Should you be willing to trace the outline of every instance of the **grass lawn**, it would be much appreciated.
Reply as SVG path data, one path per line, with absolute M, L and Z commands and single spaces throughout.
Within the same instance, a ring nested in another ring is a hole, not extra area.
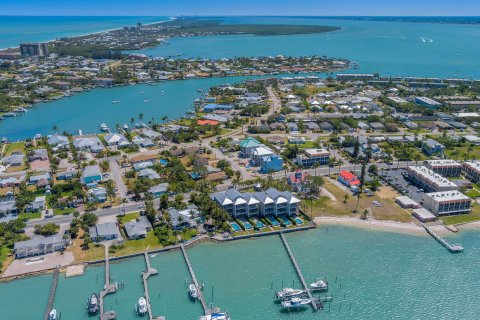
M 458 147 L 454 147 L 446 150 L 446 154 L 451 158 L 455 160 L 462 160 L 466 157 L 469 159 L 478 159 L 480 156 L 480 146 L 473 146 L 470 153 L 468 153 L 468 143 L 464 146 Z
M 471 213 L 467 214 L 458 215 L 439 218 L 442 220 L 444 224 L 448 225 L 452 225 L 470 222 L 476 221 L 480 220 L 480 205 L 473 205 Z
M 120 224 L 125 224 L 127 222 L 134 220 L 139 217 L 140 213 L 138 212 L 132 212 L 134 213 L 129 213 L 124 216 L 118 216 L 117 218 Z
M 159 249 L 163 247 L 160 243 L 157 237 L 152 229 L 149 233 L 148 231 L 146 238 L 137 240 L 128 240 L 124 242 L 123 247 L 117 250 L 113 253 L 111 253 L 111 256 L 119 256 L 131 254 L 140 252 L 144 252 L 148 250 Z
M 77 239 L 73 239 L 72 244 L 68 249 L 68 251 L 72 252 L 76 263 L 81 262 L 85 262 L 103 259 L 104 257 L 104 247 L 100 245 L 95 244 L 91 244 L 89 249 L 85 251 L 82 247 L 84 240 L 80 238 L 84 235 L 84 231 L 80 228 Z
M 331 200 L 328 196 L 320 196 L 319 198 L 312 201 L 312 207 L 309 200 L 305 200 L 304 202 L 306 206 L 305 211 L 306 215 L 321 216 L 355 216 L 360 213 L 355 214 L 352 212 L 355 208 L 357 204 L 357 197 L 353 196 L 348 192 L 341 189 L 331 182 L 327 180 L 324 185 L 327 190 L 334 195 L 336 201 Z M 381 198 L 377 195 L 370 197 L 363 195 L 361 196 L 357 209 L 359 213 L 368 208 L 376 219 L 381 220 L 388 220 L 404 222 L 409 222 L 412 218 L 409 212 L 395 204 L 393 199 L 386 198 L 388 199 Z M 378 201 L 384 206 L 378 207 L 372 205 L 372 201 Z M 344 200 L 347 193 L 349 197 L 345 204 Z
M 31 212 L 29 213 L 25 212 L 18 215 L 19 220 L 20 219 L 23 220 L 33 219 L 37 219 L 41 218 L 41 212 Z
M 0 273 L 5 271 L 14 259 L 13 255 L 9 257 L 10 251 L 7 247 L 0 247 L 0 262 L 1 266 L 0 269 Z
M 198 233 L 196 229 L 185 229 L 180 235 L 182 239 L 182 240 L 187 241 L 196 236 Z
M 480 196 L 480 192 L 475 189 L 472 189 L 467 192 L 466 193 L 467 196 L 473 199 L 475 199 L 479 197 Z
M 75 209 L 73 208 L 66 208 L 62 209 L 56 208 L 54 210 L 54 215 L 66 215 L 73 214 L 74 211 L 75 213 Z
M 5 154 L 8 155 L 9 155 L 14 152 L 24 152 L 25 148 L 25 143 L 23 142 L 13 142 L 8 144 L 5 150 Z

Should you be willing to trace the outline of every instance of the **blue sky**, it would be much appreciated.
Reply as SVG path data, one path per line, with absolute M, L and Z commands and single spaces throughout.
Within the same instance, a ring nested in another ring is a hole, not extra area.
M 403 16 L 407 15 L 420 16 L 426 15 L 431 16 L 480 15 L 480 0 L 474 0 L 322 0 L 194 0 L 0 0 L 0 15 L 120 15 L 139 16 L 143 15 L 156 16 L 179 15 L 318 15 L 384 15 Z

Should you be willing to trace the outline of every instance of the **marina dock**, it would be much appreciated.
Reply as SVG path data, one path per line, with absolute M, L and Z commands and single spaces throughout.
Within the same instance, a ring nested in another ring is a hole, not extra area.
M 194 272 L 187 253 L 183 243 L 180 246 L 182 252 L 186 263 L 188 268 L 193 282 L 197 289 L 198 293 L 198 297 L 201 303 L 204 310 L 205 315 L 208 315 L 212 313 L 212 310 L 208 307 L 202 292 L 201 287 L 198 282 Z
M 105 284 L 104 288 L 100 293 L 99 297 L 100 311 L 100 320 L 107 320 L 116 319 L 116 312 L 112 311 L 105 313 L 104 308 L 104 297 L 109 294 L 116 292 L 118 288 L 116 284 L 111 284 L 110 281 L 109 255 L 109 249 L 108 245 L 105 245 Z
M 142 277 L 144 288 L 144 293 L 145 299 L 147 303 L 147 310 L 149 318 L 149 320 L 163 320 L 166 318 L 162 317 L 155 317 L 152 315 L 152 311 L 150 302 L 150 298 L 149 294 L 148 285 L 147 281 L 150 276 L 158 274 L 157 270 L 151 267 L 149 257 L 147 252 L 145 252 L 144 255 L 146 263 L 147 269 L 147 271 L 142 273 Z
M 59 268 L 56 268 L 53 275 L 52 282 L 49 295 L 47 306 L 44 316 L 44 320 L 48 320 L 50 311 L 53 309 L 54 300 L 58 282 L 59 276 Z
M 292 252 L 286 239 L 283 234 L 284 233 L 279 233 L 280 236 L 294 267 L 298 276 L 300 279 L 306 293 L 311 302 L 312 307 L 316 312 L 318 309 L 318 305 L 311 292 L 305 280 L 301 270 Z
M 460 245 L 456 244 L 453 245 L 449 243 L 437 234 L 429 227 L 426 225 L 422 223 L 423 228 L 424 227 L 428 234 L 429 234 L 436 240 L 452 253 L 458 253 L 463 252 L 464 248 Z

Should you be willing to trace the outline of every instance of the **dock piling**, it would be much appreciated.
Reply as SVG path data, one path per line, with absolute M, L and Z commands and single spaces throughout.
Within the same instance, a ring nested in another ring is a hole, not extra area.
M 48 320 L 49 316 L 50 313 L 53 308 L 54 300 L 58 282 L 59 276 L 59 268 L 56 268 L 53 275 L 51 287 L 48 300 L 47 305 L 44 316 L 44 320 Z
M 458 253 L 463 252 L 464 248 L 460 245 L 452 245 L 445 240 L 437 234 L 429 227 L 426 225 L 422 223 L 422 225 L 427 232 L 429 234 L 441 244 L 448 250 L 452 253 Z

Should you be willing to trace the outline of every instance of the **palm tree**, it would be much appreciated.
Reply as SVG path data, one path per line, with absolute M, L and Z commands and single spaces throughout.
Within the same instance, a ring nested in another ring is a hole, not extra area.
M 139 113 L 138 117 L 140 121 L 143 121 L 144 115 L 143 113 Z
M 365 220 L 367 219 L 367 215 L 369 214 L 369 210 L 367 209 L 366 208 L 363 212 L 363 214 L 362 219 Z
M 168 120 L 168 116 L 164 116 L 161 118 L 163 122 L 164 125 L 167 120 Z
M 126 213 L 125 208 L 125 202 L 126 204 L 128 200 L 126 198 L 122 198 L 121 202 L 122 200 L 123 210 L 123 215 L 124 217 Z
M 57 132 L 59 129 L 57 125 L 55 123 L 52 127 L 52 130 L 55 132 Z
M 130 125 L 132 128 L 135 120 L 132 116 L 130 119 L 130 124 L 132 125 Z
M 361 198 L 361 192 L 359 191 L 356 196 L 357 198 L 357 200 L 355 208 L 353 212 L 356 213 L 358 208 L 359 202 Z

